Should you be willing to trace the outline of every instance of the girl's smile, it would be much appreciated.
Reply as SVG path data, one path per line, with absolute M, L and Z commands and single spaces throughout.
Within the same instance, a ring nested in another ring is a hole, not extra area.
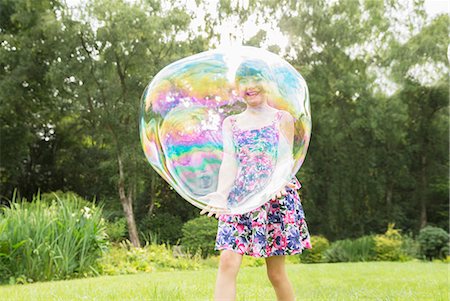
M 249 97 L 253 97 L 258 95 L 261 92 L 257 89 L 248 89 L 247 91 L 246 89 L 245 95 Z

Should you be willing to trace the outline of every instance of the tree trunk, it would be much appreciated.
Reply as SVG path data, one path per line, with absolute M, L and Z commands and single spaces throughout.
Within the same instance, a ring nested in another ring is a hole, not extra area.
M 425 154 L 424 153 L 421 157 L 421 161 L 420 188 L 420 220 L 420 229 L 424 228 L 427 224 L 427 212 L 426 195 L 427 197 L 426 191 L 427 187 L 426 170 L 427 158 Z
M 140 243 L 136 225 L 133 211 L 132 200 L 132 189 L 129 189 L 128 197 L 126 194 L 125 187 L 125 177 L 124 177 L 122 161 L 120 155 L 117 156 L 119 167 L 119 177 L 118 186 L 120 199 L 124 212 L 127 221 L 129 236 L 131 243 L 136 247 L 140 247 Z
M 385 197 L 386 205 L 386 210 L 389 221 L 394 221 L 395 219 L 392 202 L 393 190 L 393 183 L 389 178 L 389 183 L 388 183 Z
M 148 207 L 148 215 L 151 216 L 155 205 L 154 199 L 155 197 L 155 193 L 156 181 L 154 173 L 152 172 L 150 176 L 151 181 L 150 190 L 150 199 Z

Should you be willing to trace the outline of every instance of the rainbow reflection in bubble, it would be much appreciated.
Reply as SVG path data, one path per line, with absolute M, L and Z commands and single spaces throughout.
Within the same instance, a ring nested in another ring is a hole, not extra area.
M 262 49 L 244 46 L 203 52 L 177 61 L 166 67 L 158 73 L 144 91 L 141 101 L 140 126 L 141 143 L 146 156 L 151 165 L 182 197 L 199 208 L 203 208 L 208 204 L 198 199 L 217 189 L 218 176 L 223 156 L 222 122 L 226 117 L 244 112 L 246 104 L 238 95 L 235 83 L 238 67 L 247 62 L 256 62 L 252 68 L 258 69 L 258 61 L 264 62 L 264 72 L 269 94 L 269 106 L 289 112 L 294 118 L 294 136 L 293 153 L 294 165 L 284 172 L 283 178 L 288 179 L 297 173 L 304 160 L 309 143 L 311 130 L 311 120 L 307 85 L 301 75 L 288 63 L 278 56 Z M 267 202 L 267 198 L 273 191 L 263 191 L 257 193 L 249 194 L 242 203 L 230 209 L 231 213 L 245 213 Z

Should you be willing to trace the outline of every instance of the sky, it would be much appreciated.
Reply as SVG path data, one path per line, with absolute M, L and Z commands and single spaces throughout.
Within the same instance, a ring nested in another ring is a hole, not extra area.
M 430 16 L 434 18 L 437 14 L 446 13 L 450 13 L 450 1 L 446 0 L 426 0 L 424 4 L 425 8 L 425 9 Z
M 263 28 L 254 26 L 255 22 L 254 20 L 249 20 L 248 24 L 243 32 L 246 33 L 244 38 L 248 39 L 255 35 L 260 29 L 265 29 L 267 33 L 267 40 L 263 46 L 274 45 L 280 45 L 280 48 L 285 48 L 289 41 L 276 27 L 275 24 L 267 24 L 263 25 Z M 425 0 L 424 7 L 427 13 L 429 19 L 428 21 L 440 14 L 445 13 L 450 14 L 450 1 L 446 0 Z M 222 38 L 221 44 L 229 45 L 234 42 L 229 39 L 229 35 L 233 32 L 233 26 L 230 26 L 230 24 L 225 24 L 220 27 Z M 328 0 L 332 2 L 337 0 Z
M 267 34 L 267 38 L 260 47 L 266 48 L 270 45 L 279 45 L 282 50 L 280 54 L 285 55 L 284 50 L 289 42 L 288 38 L 280 32 L 275 23 L 269 24 L 266 23 L 257 25 L 256 15 L 254 13 L 242 28 L 236 28 L 237 20 L 232 19 L 225 23 L 219 26 L 220 38 L 218 41 L 213 41 L 213 46 L 230 46 L 234 44 L 240 44 L 257 34 L 260 29 L 265 30 Z M 446 0 L 425 0 L 424 7 L 427 13 L 429 20 L 440 14 L 445 13 L 450 14 L 450 1 Z M 195 31 L 202 24 L 206 11 L 195 9 L 196 5 L 196 0 L 179 0 L 187 4 L 187 6 L 196 17 L 191 22 L 191 28 Z M 206 3 L 208 13 L 213 15 L 217 14 L 216 6 L 219 0 L 207 0 L 201 2 Z M 66 0 L 67 4 L 72 7 L 84 2 L 88 2 L 90 0 Z M 248 0 L 232 0 L 231 3 L 238 3 L 242 6 L 248 6 Z M 327 0 L 332 3 L 339 0 Z M 404 0 L 411 2 L 414 0 Z M 399 28 L 399 33 L 403 30 Z M 185 36 L 180 36 L 181 40 Z M 132 2 L 135 0 L 127 0 Z
M 220 34 L 220 38 L 216 41 L 212 41 L 212 47 L 229 47 L 237 44 L 242 45 L 244 41 L 249 39 L 257 34 L 260 29 L 264 30 L 267 35 L 261 46 L 262 48 L 266 48 L 271 45 L 278 45 L 281 50 L 279 54 L 286 57 L 295 57 L 295 52 L 287 53 L 284 50 L 289 43 L 289 38 L 282 34 L 275 23 L 270 24 L 266 23 L 262 24 L 258 22 L 256 14 L 252 14 L 244 25 L 238 26 L 238 20 L 233 18 L 222 24 L 217 29 Z M 438 77 L 444 72 L 448 72 L 448 65 L 438 65 L 432 63 L 428 64 L 415 66 L 410 70 L 409 74 L 418 80 L 424 85 L 431 85 L 436 80 L 432 76 Z M 218 18 L 216 6 L 219 0 L 206 0 L 202 1 L 206 6 L 206 10 L 200 10 L 196 9 L 196 0 L 178 0 L 182 3 L 186 3 L 187 9 L 192 15 L 196 16 L 191 22 L 191 29 L 196 32 L 198 27 L 202 28 L 206 12 Z M 428 16 L 427 23 L 432 19 L 441 14 L 450 14 L 450 0 L 425 0 L 423 5 Z M 397 90 L 397 86 L 389 79 L 389 75 L 386 70 L 372 70 L 377 76 L 377 81 L 376 85 L 384 89 L 384 93 L 388 95 L 392 94 Z M 409 30 L 400 24 L 392 29 L 400 42 L 405 42 L 410 38 Z M 399 10 L 395 12 L 393 16 L 401 20 L 408 15 L 408 11 Z M 85 3 L 90 0 L 65 0 L 70 7 L 76 6 L 81 3 Z M 242 7 L 248 6 L 248 0 L 231 0 L 232 4 L 238 4 Z M 357 53 L 359 49 L 370 53 L 370 45 L 355 46 Z M 180 40 L 187 38 L 187 32 L 177 37 Z M 413 0 L 403 0 L 402 3 L 410 4 Z M 326 0 L 331 4 L 339 0 Z M 136 0 L 126 0 L 132 2 Z M 420 26 L 417 29 L 418 32 Z

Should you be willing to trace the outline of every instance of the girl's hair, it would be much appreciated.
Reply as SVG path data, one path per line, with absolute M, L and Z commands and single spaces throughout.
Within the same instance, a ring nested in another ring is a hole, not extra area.
M 257 59 L 249 59 L 251 60 L 246 60 L 240 64 L 236 72 L 235 81 L 239 83 L 240 79 L 248 76 L 252 76 L 261 75 L 261 77 L 267 81 L 272 81 L 273 79 L 272 72 L 271 74 L 270 68 L 264 61 Z

